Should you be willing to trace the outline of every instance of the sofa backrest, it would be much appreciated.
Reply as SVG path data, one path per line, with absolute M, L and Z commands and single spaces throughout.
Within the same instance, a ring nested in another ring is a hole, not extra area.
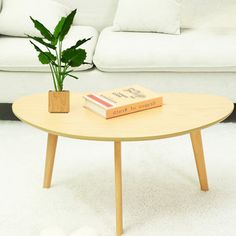
M 181 9 L 181 15 L 182 27 L 188 28 L 211 27 L 220 27 L 227 28 L 236 27 L 236 0 L 182 0 Z
M 236 0 L 181 0 L 181 21 L 182 27 L 188 28 L 211 27 L 236 27 Z M 78 15 L 75 21 L 76 24 L 83 25 L 89 25 L 93 26 L 99 30 L 107 26 L 112 25 L 113 20 L 116 10 L 117 4 L 119 0 L 56 0 L 74 8 L 78 8 Z
M 87 25 L 94 26 L 96 29 L 101 30 L 105 27 L 112 25 L 118 1 L 119 0 L 55 0 L 63 3 L 65 3 L 64 4 L 78 9 L 78 11 L 77 15 L 75 19 L 75 23 L 81 25 Z

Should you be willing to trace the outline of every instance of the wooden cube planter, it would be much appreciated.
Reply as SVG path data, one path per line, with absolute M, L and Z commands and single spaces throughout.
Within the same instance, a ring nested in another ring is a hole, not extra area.
M 49 91 L 48 94 L 48 111 L 51 113 L 68 113 L 70 109 L 70 92 L 68 91 L 63 91 L 59 92 L 53 91 Z

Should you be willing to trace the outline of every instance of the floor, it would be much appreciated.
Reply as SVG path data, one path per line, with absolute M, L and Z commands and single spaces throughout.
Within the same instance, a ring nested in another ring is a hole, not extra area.
M 204 130 L 203 137 L 210 190 L 208 193 L 200 191 L 190 139 L 186 136 L 162 140 L 142 142 L 137 143 L 133 142 L 123 144 L 123 191 L 124 223 L 124 236 L 183 236 L 200 235 L 207 236 L 236 235 L 236 144 L 236 123 L 223 123 Z M 113 144 L 109 142 L 99 142 L 75 140 L 64 138 L 59 139 L 52 189 L 42 189 L 42 184 L 46 139 L 46 134 L 22 123 L 17 121 L 0 121 L 0 236 L 37 236 L 46 228 L 55 226 L 63 229 L 68 236 L 76 229 L 84 227 L 92 228 L 101 236 L 115 236 L 114 164 L 113 159 Z

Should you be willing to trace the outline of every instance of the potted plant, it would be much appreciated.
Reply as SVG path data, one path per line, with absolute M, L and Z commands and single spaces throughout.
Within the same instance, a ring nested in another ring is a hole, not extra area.
M 37 20 L 30 17 L 35 27 L 43 37 L 39 37 L 27 35 L 30 40 L 30 42 L 38 53 L 38 57 L 39 61 L 43 64 L 48 64 L 50 68 L 52 76 L 54 87 L 54 91 L 48 91 L 48 111 L 54 113 L 69 113 L 69 91 L 63 90 L 64 81 L 66 77 L 71 77 L 75 79 L 79 78 L 72 74 L 73 70 L 71 68 L 78 67 L 83 64 L 86 64 L 85 60 L 86 58 L 86 50 L 79 48 L 79 47 L 86 42 L 92 38 L 78 40 L 76 44 L 67 49 L 63 49 L 63 41 L 65 37 L 69 31 L 72 24 L 77 11 L 75 8 L 67 17 L 62 17 L 56 26 L 53 33 L 48 30 L 44 25 Z M 39 45 L 43 46 L 44 50 L 40 48 Z

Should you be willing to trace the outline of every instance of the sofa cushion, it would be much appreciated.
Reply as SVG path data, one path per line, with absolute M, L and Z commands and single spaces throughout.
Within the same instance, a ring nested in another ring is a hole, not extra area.
M 139 0 L 120 0 L 118 6 L 116 14 L 114 21 L 114 29 L 117 31 L 128 31 L 151 32 L 160 32 L 172 34 L 180 34 L 180 7 L 179 0 L 145 0 L 147 1 Z
M 30 19 L 30 15 L 41 22 L 52 32 L 57 24 L 61 17 L 66 15 L 70 12 L 69 8 L 57 2 L 50 0 L 42 0 L 38 1 L 28 0 L 22 0 L 18 1 L 12 0 L 4 0 L 2 10 L 0 16 L 0 34 L 12 36 L 20 36 L 24 37 L 26 33 L 27 34 L 38 36 L 42 35 L 34 28 L 34 24 Z
M 236 29 L 220 29 L 204 30 L 184 29 L 181 35 L 172 35 L 153 33 L 116 32 L 112 32 L 112 28 L 106 28 L 101 34 L 99 38 L 94 57 L 94 62 L 98 69 L 109 72 L 136 71 L 236 71 Z
M 16 71 L 49 72 L 50 70 L 48 65 L 43 65 L 39 62 L 38 58 L 38 54 L 32 46 L 27 38 L 8 37 L 0 36 L 0 50 L 1 54 L 0 59 L 0 70 L 5 71 Z M 87 26 L 72 26 L 70 31 L 66 37 L 64 41 L 63 48 L 65 49 L 75 44 L 77 40 L 92 37 L 92 39 L 87 42 L 80 47 L 86 49 L 87 55 L 86 62 L 91 64 L 82 64 L 79 68 L 75 68 L 75 71 L 82 70 L 86 70 L 92 67 L 92 59 L 97 41 L 98 33 L 94 28 Z

